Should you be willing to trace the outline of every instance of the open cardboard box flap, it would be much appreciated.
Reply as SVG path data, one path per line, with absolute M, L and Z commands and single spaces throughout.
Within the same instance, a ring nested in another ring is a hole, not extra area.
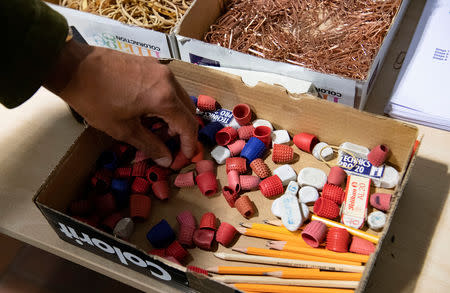
M 419 131 L 413 126 L 388 118 L 367 113 L 341 105 L 332 103 L 306 95 L 293 98 L 280 87 L 260 83 L 253 87 L 248 87 L 241 81 L 240 77 L 175 60 L 167 60 L 168 65 L 175 75 L 177 79 L 190 95 L 204 94 L 214 96 L 223 108 L 231 109 L 235 104 L 246 103 L 250 105 L 258 117 L 270 120 L 277 129 L 287 129 L 291 135 L 301 132 L 309 132 L 317 135 L 320 140 L 336 146 L 347 140 L 371 148 L 382 143 L 390 147 L 391 153 L 388 164 L 394 166 L 400 173 L 401 178 L 406 178 L 411 168 L 410 157 Z M 122 249 L 131 249 L 142 257 L 151 247 L 146 238 L 147 231 L 164 217 L 177 232 L 178 226 L 175 216 L 182 211 L 190 210 L 199 221 L 204 212 L 214 212 L 219 220 L 236 225 L 245 220 L 236 210 L 229 207 L 220 192 L 209 198 L 203 196 L 197 188 L 189 189 L 172 189 L 170 198 L 166 203 L 152 198 L 152 212 L 149 220 L 144 223 L 138 223 L 129 244 L 64 215 L 70 202 L 86 192 L 86 188 L 96 160 L 101 152 L 110 146 L 113 142 L 111 138 L 89 127 L 76 141 L 40 189 L 35 198 L 36 203 L 57 233 L 59 228 L 56 221 L 70 221 L 78 227 L 114 243 Z M 195 248 L 189 250 L 191 257 L 189 264 L 205 268 L 220 265 L 244 264 L 223 261 L 214 257 L 212 253 Z M 258 222 L 273 217 L 270 211 L 272 201 L 263 197 L 258 190 L 246 193 L 257 206 L 257 215 L 249 221 Z M 204 291 L 222 291 L 230 289 L 208 279 L 188 273 L 187 277 L 191 287 Z M 300 151 L 294 146 L 295 153 L 299 155 L 299 160 L 292 165 L 297 172 L 304 167 L 314 167 L 322 169 L 328 173 L 329 168 L 309 154 Z M 407 180 L 401 180 L 395 191 L 378 188 L 371 188 L 371 192 L 386 192 L 394 194 L 388 222 L 381 232 L 368 231 L 383 237 L 387 231 L 394 211 Z M 264 247 L 265 240 L 241 236 L 237 239 L 236 246 L 246 246 Z M 366 267 L 359 290 L 363 289 L 378 253 L 374 253 Z M 226 181 L 225 167 L 221 166 L 216 170 L 220 188 Z M 171 264 L 181 276 L 185 273 L 185 269 Z M 277 167 L 268 156 L 266 161 L 272 170 Z M 229 249 L 219 246 L 217 251 L 229 251 Z M 158 257 L 145 256 L 166 263 Z M 75 244 L 62 236 L 58 233 L 61 238 Z M 106 252 L 105 257 L 110 257 Z

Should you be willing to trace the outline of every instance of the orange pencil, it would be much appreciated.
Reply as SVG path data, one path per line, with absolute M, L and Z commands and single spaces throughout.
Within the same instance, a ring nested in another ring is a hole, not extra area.
M 342 260 L 354 262 L 367 263 L 369 257 L 368 255 L 364 255 L 352 253 L 339 253 L 321 248 L 311 248 L 301 247 L 292 242 L 282 241 L 269 241 L 267 244 L 268 247 L 274 249 L 288 252 L 295 253 L 310 255 L 329 258 Z
M 253 247 L 241 248 L 235 247 L 231 250 L 241 252 L 246 254 L 263 256 L 283 258 L 290 259 L 295 259 L 313 261 L 333 263 L 361 266 L 361 262 L 356 262 L 340 260 L 303 254 L 280 251 L 276 250 L 264 249 Z
M 230 286 L 242 291 L 249 292 L 261 292 L 284 293 L 349 293 L 354 292 L 354 290 L 348 289 L 323 288 L 298 286 L 278 285 L 256 284 L 236 283 L 234 284 L 230 284 Z
M 293 231 L 295 232 L 290 231 L 283 226 L 281 227 L 271 225 L 267 224 L 253 223 L 240 223 L 240 225 L 246 228 L 250 228 L 252 229 L 270 232 L 273 232 L 297 237 L 301 237 L 301 231 Z
M 302 271 L 295 271 L 298 269 L 292 268 L 284 268 L 278 271 L 271 271 L 264 274 L 270 276 L 281 278 L 292 279 L 299 279 L 303 278 L 308 279 L 334 280 L 360 281 L 362 273 L 333 272 L 325 271 L 314 272 Z
M 282 271 L 287 269 L 282 267 L 262 267 L 240 266 L 219 266 L 207 268 L 207 271 L 218 274 L 227 274 L 248 275 L 264 275 L 269 272 Z M 293 268 L 297 274 L 313 272 L 319 273 L 320 271 L 319 269 L 297 268 Z M 289 268 L 286 270 L 291 270 Z
M 258 230 L 254 229 L 248 229 L 239 227 L 235 229 L 241 234 L 248 236 L 261 238 L 273 240 L 290 241 L 294 242 L 301 246 L 305 247 L 309 247 L 303 240 L 301 237 L 297 236 L 291 236 L 289 235 L 272 232 Z

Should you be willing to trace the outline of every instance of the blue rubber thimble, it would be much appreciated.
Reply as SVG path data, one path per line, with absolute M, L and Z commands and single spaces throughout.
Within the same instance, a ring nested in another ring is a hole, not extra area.
M 154 248 L 165 248 L 169 246 L 176 238 L 175 234 L 169 223 L 164 219 L 150 229 L 146 236 L 148 240 Z
M 99 157 L 97 161 L 98 166 L 111 170 L 115 170 L 117 166 L 117 157 L 115 153 L 111 151 L 104 151 Z
M 208 124 L 204 127 L 199 130 L 198 139 L 198 140 L 204 144 L 209 146 L 213 146 L 216 145 L 216 141 L 215 137 L 216 133 L 224 127 L 220 122 L 215 121 Z
M 113 194 L 116 201 L 116 204 L 120 207 L 126 207 L 129 205 L 130 189 L 130 185 L 128 179 L 113 179 L 111 182 L 111 190 Z
M 240 156 L 245 158 L 247 159 L 247 163 L 251 163 L 255 159 L 263 157 L 264 153 L 266 149 L 265 144 L 259 139 L 255 137 L 251 137 L 245 145 L 242 151 L 241 152 Z
M 197 106 L 197 104 L 198 100 L 196 96 L 190 96 L 191 99 L 194 105 Z

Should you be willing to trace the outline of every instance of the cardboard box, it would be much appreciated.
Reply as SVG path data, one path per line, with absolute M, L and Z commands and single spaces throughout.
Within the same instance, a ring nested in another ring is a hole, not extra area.
M 68 8 L 53 4 L 47 3 L 51 8 L 55 10 L 66 18 L 68 23 L 72 28 L 75 38 L 86 42 L 90 45 L 104 47 L 136 55 L 145 56 L 150 56 L 158 58 L 171 58 L 175 56 L 171 51 L 168 38 L 169 36 L 163 33 L 135 26 L 129 25 L 101 16 Z
M 176 36 L 180 57 L 183 61 L 205 65 L 235 68 L 266 72 L 271 72 L 295 78 L 313 82 L 317 89 L 324 99 L 358 108 L 363 109 L 373 84 L 380 69 L 385 56 L 408 4 L 410 0 L 403 0 L 401 5 L 381 46 L 378 53 L 373 62 L 366 80 L 357 80 L 341 77 L 337 75 L 320 73 L 309 69 L 287 63 L 271 61 L 201 41 L 211 25 L 215 23 L 216 19 L 222 15 L 227 0 L 196 0 L 174 30 Z
M 113 143 L 111 138 L 92 128 L 87 128 L 76 141 L 37 193 L 34 199 L 36 204 L 61 239 L 158 280 L 192 288 L 202 292 L 232 292 L 232 289 L 207 277 L 187 272 L 185 268 L 145 253 L 151 248 L 146 238 L 147 231 L 164 217 L 177 232 L 176 216 L 180 211 L 190 210 L 199 222 L 202 214 L 209 211 L 215 213 L 219 219 L 237 226 L 239 222 L 246 221 L 235 209 L 230 208 L 220 193 L 208 198 L 202 195 L 198 189 L 172 189 L 170 198 L 166 203 L 152 198 L 152 212 L 150 218 L 146 223 L 137 223 L 135 232 L 128 243 L 67 216 L 66 210 L 72 200 L 76 199 L 85 190 L 99 154 Z M 394 194 L 386 225 L 381 232 L 370 232 L 380 235 L 380 243 L 367 264 L 357 292 L 363 291 L 388 229 L 413 165 L 415 156 L 412 152 L 418 133 L 417 128 L 392 119 L 363 112 L 306 95 L 292 97 L 281 87 L 260 83 L 253 87 L 246 86 L 239 77 L 179 61 L 171 60 L 168 65 L 178 80 L 190 95 L 206 94 L 214 96 L 224 108 L 230 109 L 237 103 L 249 103 L 259 118 L 269 119 L 277 129 L 286 129 L 292 134 L 307 132 L 316 134 L 320 140 L 336 146 L 347 140 L 371 148 L 381 143 L 388 145 L 392 152 L 388 163 L 399 170 L 401 179 L 395 191 L 388 191 Z M 213 253 L 196 248 L 188 250 L 193 259 L 188 263 L 205 268 L 220 265 L 244 265 L 240 263 L 228 262 L 214 258 Z M 258 190 L 247 193 L 257 207 L 257 215 L 249 221 L 256 222 L 274 218 L 270 211 L 272 200 L 266 199 Z M 310 154 L 305 153 L 294 147 L 299 159 L 293 166 L 297 172 L 304 167 L 316 167 L 328 172 L 329 168 Z M 264 247 L 265 240 L 241 236 L 234 245 Z M 223 187 L 226 181 L 225 165 L 217 168 L 217 176 Z M 275 165 L 268 155 L 266 161 L 273 171 Z M 371 193 L 387 191 L 381 188 L 371 188 Z M 230 251 L 219 245 L 218 252 Z

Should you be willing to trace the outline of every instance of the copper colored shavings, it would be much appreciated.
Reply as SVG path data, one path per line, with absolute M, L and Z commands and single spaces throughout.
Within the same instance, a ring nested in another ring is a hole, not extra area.
M 226 9 L 226 13 L 222 15 L 204 36 L 204 41 L 238 51 L 276 61 L 280 61 L 302 66 L 317 71 L 329 74 L 335 74 L 346 77 L 361 80 L 366 79 L 370 67 L 397 12 L 402 0 L 387 0 L 383 1 L 365 0 L 230 0 Z

